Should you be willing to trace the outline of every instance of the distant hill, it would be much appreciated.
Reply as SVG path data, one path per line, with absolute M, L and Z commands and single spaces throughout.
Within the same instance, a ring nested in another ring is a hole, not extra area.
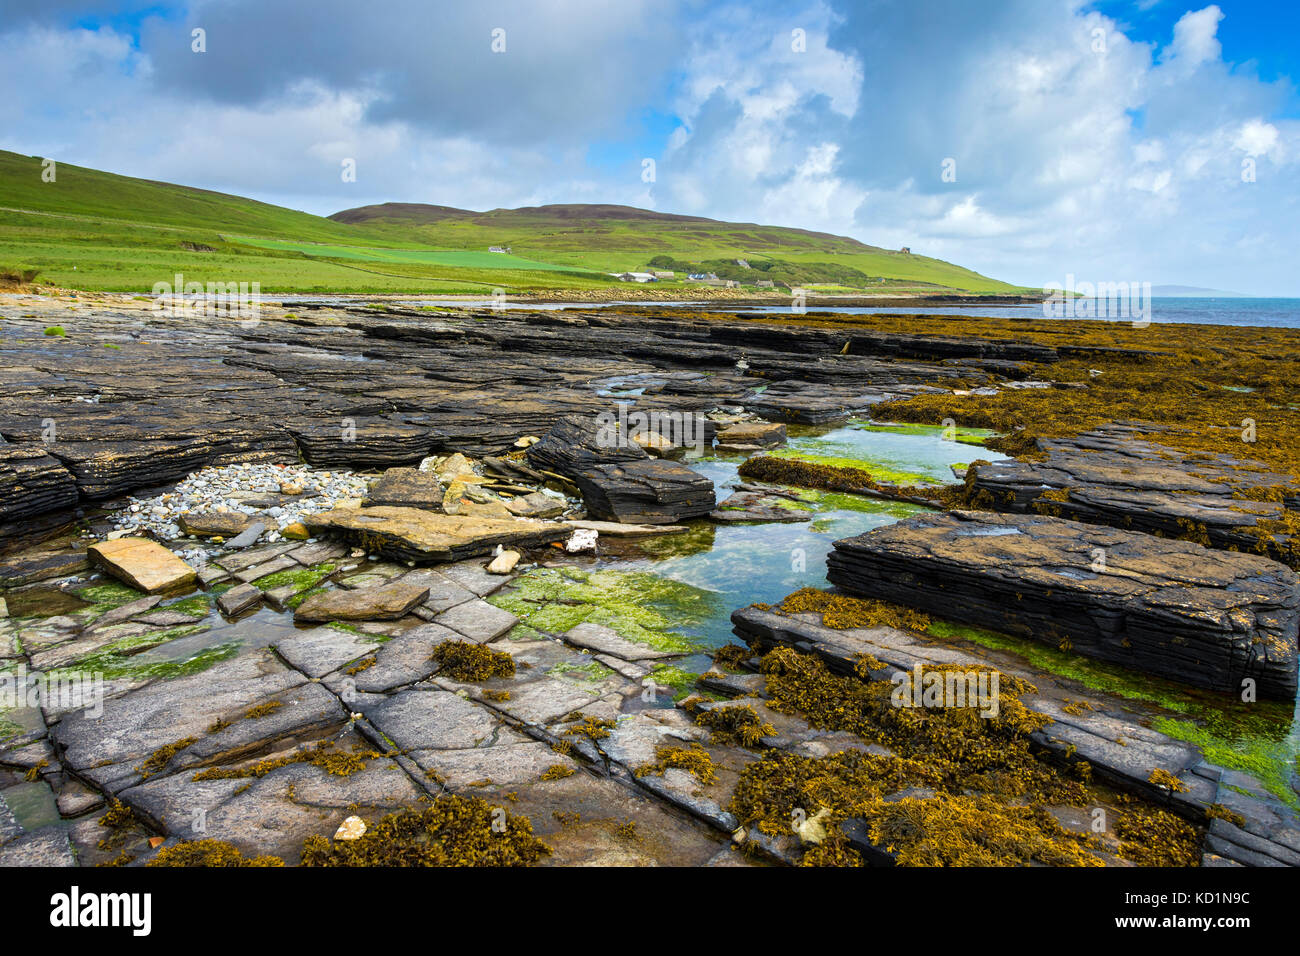
M 1246 298 L 1253 297 L 1248 294 L 1236 292 L 1180 285 L 1158 285 L 1152 287 L 1151 292 L 1152 296 L 1167 297 L 1230 298 Z
M 750 277 L 886 292 L 902 286 L 915 291 L 1017 292 L 1018 288 L 944 261 L 873 246 L 851 238 L 797 228 L 730 222 L 610 204 L 557 204 L 479 212 L 442 206 L 405 203 L 386 203 L 341 211 L 328 217 L 335 221 L 369 226 L 375 233 L 447 248 L 482 250 L 494 246 L 509 247 L 512 253 L 529 259 L 605 272 L 647 269 L 658 259 L 675 272 L 696 269 L 743 282 Z M 754 268 L 749 273 L 737 260 L 748 261 Z
M 40 270 L 39 280 L 89 290 L 146 292 L 180 272 L 187 281 L 259 281 L 264 292 L 345 292 L 480 293 L 500 288 L 508 292 L 550 292 L 619 287 L 611 273 L 666 268 L 679 273 L 658 288 L 690 295 L 682 274 L 699 269 L 759 290 L 759 283 L 805 285 L 817 291 L 1012 293 L 1020 289 L 941 260 L 873 247 L 850 238 L 794 228 L 735 223 L 615 205 L 559 204 L 481 212 L 419 203 L 390 203 L 361 207 L 322 217 L 215 191 L 118 175 L 59 162 L 52 182 L 44 181 L 42 158 L 0 151 L 0 271 Z M 489 247 L 508 247 L 509 253 L 491 252 Z

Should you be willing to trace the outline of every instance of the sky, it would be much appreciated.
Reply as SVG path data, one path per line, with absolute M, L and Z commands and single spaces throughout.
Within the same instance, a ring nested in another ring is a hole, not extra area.
M 482 209 L 566 202 L 620 203 L 670 212 L 825 231 L 949 260 L 1019 285 L 1125 281 L 1197 286 L 1255 294 L 1300 296 L 1300 43 L 1300 5 L 1290 0 L 1088 0 L 504 0 L 466 2 L 317 0 L 0 0 L 0 84 L 5 102 L 0 148 L 130 175 L 235 193 L 319 214 L 390 200 Z

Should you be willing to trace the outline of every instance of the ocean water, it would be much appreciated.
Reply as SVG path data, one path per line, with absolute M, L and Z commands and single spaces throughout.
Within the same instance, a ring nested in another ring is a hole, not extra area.
M 1152 297 L 1150 319 L 1152 323 L 1175 323 L 1300 328 L 1300 298 L 1250 298 L 1228 297 L 1220 298 Z M 929 315 L 958 315 L 1032 319 L 1045 317 L 1043 305 L 910 307 L 903 301 L 898 306 L 882 307 L 836 307 L 832 305 L 810 304 L 807 311 L 831 311 L 847 314 L 899 313 Z M 736 310 L 751 313 L 782 313 L 791 311 L 788 306 L 763 306 Z M 1114 319 L 1126 323 L 1131 319 Z

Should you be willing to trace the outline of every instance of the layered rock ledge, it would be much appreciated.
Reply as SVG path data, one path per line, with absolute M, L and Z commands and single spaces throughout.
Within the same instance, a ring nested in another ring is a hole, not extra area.
M 1261 697 L 1293 699 L 1297 688 L 1297 625 L 1300 620 L 1300 578 L 1287 567 L 1262 556 L 1209 550 L 1195 543 L 1043 516 L 1015 516 L 959 511 L 919 516 L 836 543 L 827 561 L 829 581 L 846 592 L 907 605 L 959 622 L 1052 643 L 1084 655 L 1215 690 L 1240 694 L 1245 679 L 1255 680 Z

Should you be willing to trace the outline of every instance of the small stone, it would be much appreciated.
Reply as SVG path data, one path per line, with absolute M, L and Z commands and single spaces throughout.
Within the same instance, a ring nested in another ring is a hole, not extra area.
M 344 820 L 337 830 L 334 836 L 334 840 L 356 840 L 365 834 L 367 827 L 363 819 L 357 816 L 350 816 Z
M 506 550 L 495 556 L 487 566 L 487 571 L 492 574 L 502 575 L 510 573 L 517 564 L 521 557 L 519 551 Z
M 298 541 L 307 541 L 310 537 L 310 533 L 306 527 L 300 522 L 294 522 L 281 529 L 280 535 L 286 539 Z
M 91 545 L 88 550 L 93 559 L 109 573 L 130 585 L 148 593 L 157 593 L 182 587 L 193 583 L 197 576 L 195 570 L 165 547 L 149 540 L 138 538 L 122 538 Z
M 598 535 L 598 531 L 587 529 L 578 529 L 570 536 L 565 545 L 565 551 L 571 554 L 575 553 L 592 552 L 596 550 Z
M 287 496 L 294 496 L 301 495 L 305 489 L 301 483 L 293 482 L 285 482 L 280 484 L 279 489 L 280 493 Z

